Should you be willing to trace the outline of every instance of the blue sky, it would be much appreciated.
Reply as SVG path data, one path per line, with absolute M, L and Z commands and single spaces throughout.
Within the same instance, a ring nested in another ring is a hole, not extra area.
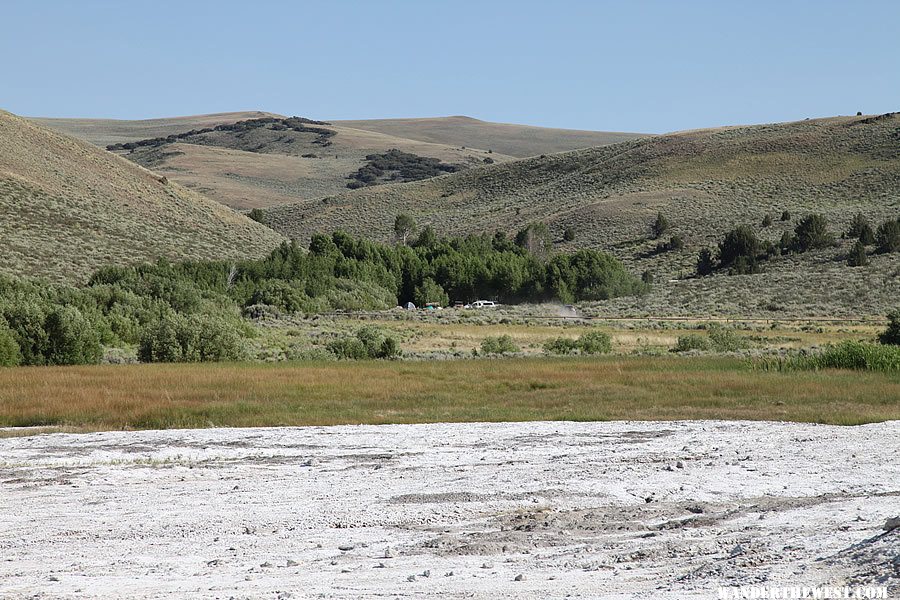
M 0 6 L 0 108 L 28 116 L 143 118 L 254 109 L 321 119 L 415 117 L 463 114 L 487 120 L 582 129 L 657 132 L 727 124 L 771 122 L 841 114 L 900 111 L 900 1 L 601 1 L 336 0 L 328 1 L 80 1 L 3 0 Z

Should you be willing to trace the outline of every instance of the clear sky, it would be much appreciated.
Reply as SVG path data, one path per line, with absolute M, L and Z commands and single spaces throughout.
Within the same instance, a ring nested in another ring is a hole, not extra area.
M 900 111 L 900 1 L 682 0 L 656 1 L 404 0 L 332 1 L 0 0 L 0 108 L 28 116 L 143 118 L 256 109 L 320 119 L 415 117 L 463 114 L 487 120 L 581 129 L 656 132 L 729 124 L 773 122 L 842 114 Z

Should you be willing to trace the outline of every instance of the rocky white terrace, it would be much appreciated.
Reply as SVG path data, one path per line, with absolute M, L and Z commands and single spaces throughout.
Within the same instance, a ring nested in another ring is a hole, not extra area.
M 533 423 L 152 431 L 46 435 L 0 439 L 0 598 L 597 598 L 714 598 L 719 586 L 844 583 L 888 585 L 892 595 L 900 592 L 900 529 L 884 530 L 885 521 L 900 514 L 900 422 L 843 427 L 765 422 Z

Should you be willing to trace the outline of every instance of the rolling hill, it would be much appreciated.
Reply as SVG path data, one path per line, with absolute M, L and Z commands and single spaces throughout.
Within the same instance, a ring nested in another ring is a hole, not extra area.
M 461 169 L 492 163 L 503 163 L 518 157 L 607 144 L 637 138 L 636 134 L 579 131 L 490 123 L 464 117 L 336 122 L 309 126 L 327 129 L 332 132 L 324 146 L 315 133 L 268 127 L 245 131 L 217 131 L 188 136 L 184 133 L 266 118 L 285 119 L 279 115 L 257 111 L 213 114 L 174 118 L 130 121 L 93 119 L 33 119 L 43 125 L 86 140 L 102 147 L 176 135 L 172 143 L 118 151 L 126 158 L 238 210 L 275 206 L 302 200 L 317 199 L 344 191 L 356 172 L 367 164 L 367 156 L 382 154 L 393 149 L 421 157 L 432 158 Z
M 606 145 L 647 137 L 647 134 L 561 129 L 512 124 L 488 122 L 464 116 L 398 119 L 353 120 L 335 121 L 335 125 L 376 132 L 393 136 L 447 145 L 480 148 L 519 158 Z
M 273 208 L 266 212 L 266 222 L 286 236 L 305 240 L 314 232 L 338 229 L 389 240 L 395 215 L 405 211 L 447 235 L 499 230 L 511 234 L 531 221 L 547 221 L 560 249 L 594 246 L 611 251 L 634 269 L 663 282 L 640 304 L 620 307 L 622 311 L 662 314 L 732 313 L 777 315 L 811 311 L 816 314 L 882 314 L 900 299 L 900 258 L 897 254 L 873 256 L 869 267 L 851 268 L 843 262 L 850 243 L 843 240 L 827 250 L 780 257 L 758 275 L 684 278 L 694 272 L 698 249 L 712 247 L 736 224 L 751 224 L 761 238 L 777 242 L 785 231 L 793 230 L 801 216 L 811 213 L 825 214 L 838 236 L 858 211 L 875 223 L 900 215 L 900 113 L 875 117 L 843 117 L 776 124 L 691 131 L 627 141 L 623 143 L 481 167 L 420 182 L 359 189 L 323 199 Z M 658 212 L 664 213 L 685 244 L 681 250 L 657 252 L 658 240 L 650 239 L 649 226 Z M 562 242 L 564 229 L 573 228 L 575 241 Z M 760 225 L 767 214 L 776 218 L 770 227 Z M 790 212 L 790 220 L 778 220 L 783 211 Z
M 0 269 L 4 273 L 39 276 L 59 281 L 82 281 L 100 265 L 129 263 L 163 257 L 174 259 L 233 258 L 264 255 L 283 239 L 279 235 L 224 206 L 137 165 L 83 141 L 56 132 L 0 110 L 0 244 L 4 251 Z

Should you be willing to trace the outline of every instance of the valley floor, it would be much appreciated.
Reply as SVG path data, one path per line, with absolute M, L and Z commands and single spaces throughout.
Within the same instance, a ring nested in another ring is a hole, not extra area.
M 626 598 L 716 598 L 718 586 L 843 584 L 889 586 L 889 598 L 900 591 L 900 530 L 882 531 L 885 520 L 898 515 L 900 421 L 849 427 L 767 422 L 678 421 L 660 422 L 453 424 L 185 430 L 43 435 L 0 439 L 0 596 L 7 598 Z

